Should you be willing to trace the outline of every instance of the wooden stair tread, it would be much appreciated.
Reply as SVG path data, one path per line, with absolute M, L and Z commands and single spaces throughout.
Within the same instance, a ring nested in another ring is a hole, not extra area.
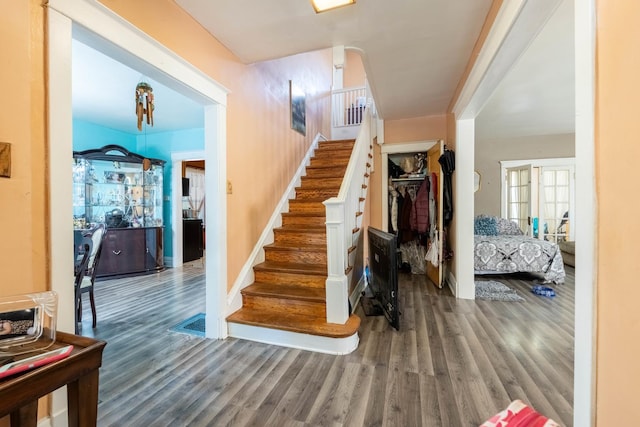
M 300 300 L 313 302 L 324 303 L 326 299 L 325 288 L 316 288 L 292 285 L 255 282 L 249 286 L 248 286 L 241 291 L 243 295 L 254 295 L 258 296 Z
M 290 199 L 289 201 L 290 205 L 292 203 L 320 203 L 324 202 L 327 198 L 317 197 L 313 197 L 315 198 L 299 199 Z
M 286 225 L 273 230 L 279 232 L 291 233 L 304 232 L 317 233 L 321 233 L 326 232 L 326 225 L 315 225 L 303 226 L 294 224 L 292 225 Z
M 322 264 L 304 264 L 285 262 L 265 261 L 254 266 L 254 270 L 271 271 L 284 271 L 290 273 L 304 274 L 320 276 L 327 276 L 327 266 Z
M 307 212 L 301 211 L 297 211 L 293 212 L 286 212 L 281 214 L 284 216 L 290 216 L 309 217 L 325 217 L 325 213 Z
M 313 169 L 317 169 L 321 170 L 328 169 L 344 169 L 346 170 L 347 165 L 331 165 L 322 164 L 318 165 L 309 165 L 305 167 L 306 170 Z
M 277 242 L 279 243 L 268 244 L 263 247 L 275 250 L 289 251 L 293 250 L 301 252 L 309 252 L 326 251 L 326 244 L 314 244 L 306 243 L 301 246 L 301 242 Z
M 282 313 L 275 313 L 265 310 L 248 310 L 240 309 L 227 317 L 227 321 L 260 327 L 268 328 L 319 336 L 323 336 L 333 338 L 342 338 L 349 337 L 357 333 L 360 323 L 360 318 L 352 314 L 344 325 L 327 323 L 325 318 L 313 317 L 300 314 Z

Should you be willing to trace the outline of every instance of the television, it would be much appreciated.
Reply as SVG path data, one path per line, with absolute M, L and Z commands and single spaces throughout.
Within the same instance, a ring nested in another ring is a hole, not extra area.
M 182 196 L 184 197 L 188 197 L 189 195 L 190 183 L 190 179 L 188 178 L 184 178 L 183 176 L 182 181 Z
M 399 318 L 400 314 L 398 302 L 397 259 L 397 238 L 394 234 L 388 233 L 372 227 L 368 227 L 369 269 L 369 273 L 367 278 L 371 296 L 367 298 L 363 302 L 363 310 L 366 305 L 379 307 L 391 325 L 397 330 L 399 330 Z

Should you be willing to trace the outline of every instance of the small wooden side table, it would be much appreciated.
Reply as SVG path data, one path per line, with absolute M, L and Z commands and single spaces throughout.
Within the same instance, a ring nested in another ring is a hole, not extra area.
M 37 413 L 38 399 L 63 386 L 67 385 L 68 410 L 69 426 L 75 427 L 96 426 L 98 399 L 99 369 L 102 362 L 102 355 L 106 342 L 61 332 L 56 332 L 56 341 L 51 349 L 62 347 L 70 344 L 74 346 L 72 353 L 66 358 L 0 381 L 0 418 L 10 414 L 11 427 L 35 427 L 37 423 Z

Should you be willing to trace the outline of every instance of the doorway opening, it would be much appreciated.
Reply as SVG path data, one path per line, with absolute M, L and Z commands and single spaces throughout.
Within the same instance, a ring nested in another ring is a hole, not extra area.
M 224 248 L 226 244 L 226 196 L 223 182 L 226 175 L 226 98 L 228 90 L 122 19 L 99 4 L 82 2 L 53 0 L 49 4 L 48 29 L 49 67 L 49 103 L 56 108 L 49 108 L 50 135 L 49 180 L 61 184 L 68 181 L 73 138 L 71 81 L 72 39 L 82 37 L 84 42 L 127 65 L 199 102 L 204 107 L 204 159 L 213 166 L 205 175 L 208 204 L 205 215 L 209 229 L 207 246 Z M 68 267 L 72 261 L 72 220 L 72 186 L 61 185 L 50 196 L 51 279 L 53 288 L 60 296 L 59 312 L 69 314 L 58 319 L 60 330 L 73 331 L 73 288 L 65 285 L 73 281 L 73 273 Z M 206 277 L 207 338 L 219 338 L 226 336 L 226 324 L 224 320 L 226 301 L 226 251 L 220 249 L 206 258 Z

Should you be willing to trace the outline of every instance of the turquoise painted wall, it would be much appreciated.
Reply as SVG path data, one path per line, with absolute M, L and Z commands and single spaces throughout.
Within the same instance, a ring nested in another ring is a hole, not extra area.
M 164 196 L 163 207 L 163 213 L 165 229 L 164 238 L 164 250 L 165 256 L 173 256 L 173 235 L 172 231 L 173 227 L 171 211 L 172 211 L 173 190 L 171 186 L 172 165 L 171 158 L 172 153 L 177 152 L 183 152 L 204 151 L 204 128 L 199 128 L 169 132 L 157 133 L 137 136 L 137 150 L 136 152 L 150 158 L 158 158 L 166 161 L 163 173 L 163 192 Z M 181 188 L 176 189 L 181 192 Z
M 136 135 L 131 134 L 115 130 L 84 121 L 73 119 L 73 151 L 82 151 L 102 147 L 106 145 L 114 144 L 122 146 L 128 150 L 134 152 L 137 148 L 137 140 Z
M 188 152 L 204 150 L 204 129 L 202 128 L 142 135 L 125 133 L 84 121 L 73 119 L 73 151 L 79 151 L 100 148 L 106 145 L 114 144 L 119 145 L 134 153 L 150 158 L 160 159 L 166 161 L 163 173 L 163 222 L 165 227 L 164 238 L 164 253 L 166 257 L 173 257 L 172 209 L 171 165 L 171 155 L 175 152 Z

